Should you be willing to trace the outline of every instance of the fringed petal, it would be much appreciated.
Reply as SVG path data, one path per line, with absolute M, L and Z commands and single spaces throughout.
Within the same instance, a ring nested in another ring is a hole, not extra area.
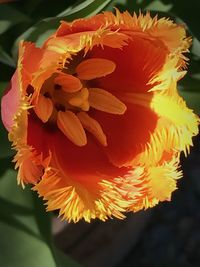
M 114 48 L 121 48 L 126 45 L 130 37 L 122 33 L 115 31 L 114 32 L 109 30 L 110 29 L 102 28 L 97 29 L 99 30 L 93 31 L 87 31 L 83 33 L 73 33 L 69 35 L 61 37 L 57 37 L 53 36 L 54 37 L 49 38 L 45 44 L 45 48 L 49 51 L 55 52 L 59 55 L 64 55 L 67 53 L 77 53 L 82 50 L 84 50 L 85 54 L 95 46 L 102 46 L 100 47 L 106 46 Z
M 107 194 L 108 196 L 106 199 L 106 192 L 103 197 L 99 196 L 100 192 L 101 186 L 97 187 L 95 194 L 88 191 L 88 190 L 81 186 L 66 185 L 61 186 L 64 177 L 60 177 L 56 170 L 48 169 L 42 178 L 42 179 L 34 188 L 34 190 L 38 191 L 39 195 L 43 197 L 47 202 L 47 211 L 55 210 L 59 209 L 59 215 L 64 220 L 76 222 L 83 218 L 89 223 L 92 219 L 98 218 L 104 221 L 108 218 L 114 216 L 118 218 L 124 218 L 121 212 L 126 210 L 113 203 L 118 201 L 116 199 L 117 192 L 115 192 L 115 198 L 111 198 L 111 194 Z M 110 190 L 111 192 L 115 190 Z
M 5 117 L 3 113 L 1 117 L 5 118 L 5 125 L 8 125 L 9 135 L 9 139 L 12 143 L 12 147 L 17 151 L 14 161 L 16 164 L 16 168 L 19 168 L 18 177 L 17 179 L 19 184 L 23 186 L 27 183 L 35 183 L 39 180 L 42 175 L 43 161 L 40 154 L 36 153 L 35 149 L 27 144 L 28 126 L 28 115 L 29 111 L 32 107 L 30 103 L 31 103 L 31 96 L 28 96 L 27 90 L 33 74 L 37 69 L 39 65 L 40 61 L 42 57 L 42 51 L 33 44 L 25 42 L 20 42 L 19 53 L 18 67 L 12 79 L 10 87 L 4 97 L 2 101 L 2 107 L 5 111 Z
M 173 139 L 173 143 L 171 143 L 171 147 L 175 150 L 180 151 L 184 151 L 185 155 L 189 151 L 189 147 L 193 145 L 192 137 L 198 134 L 198 126 L 200 121 L 198 117 L 193 113 L 194 112 L 187 107 L 183 99 L 177 95 L 171 96 L 160 94 L 156 94 L 153 98 L 151 103 L 151 107 L 161 119 L 159 128 L 168 129 L 167 132 L 168 132 L 167 136 L 174 136 L 170 139 Z
M 167 201 L 171 200 L 171 196 L 174 190 L 176 190 L 176 181 L 182 177 L 182 173 L 179 169 L 179 161 L 177 157 L 172 155 L 171 160 L 166 161 L 161 164 L 159 164 L 145 168 L 145 171 L 143 177 L 143 183 L 141 184 L 139 197 L 136 197 L 133 205 L 128 209 L 131 211 L 137 211 L 142 209 L 146 209 L 154 206 L 161 201 Z
M 39 181 L 43 174 L 43 170 L 44 168 L 43 163 L 42 156 L 37 154 L 31 147 L 27 146 L 22 146 L 18 148 L 18 151 L 14 158 L 14 162 L 16 162 L 16 168 L 19 168 L 17 178 L 18 184 L 21 184 L 24 188 L 24 185 L 29 183 L 31 184 L 35 184 Z
M 165 45 L 169 52 L 169 54 L 177 55 L 180 59 L 180 65 L 184 67 L 185 65 L 184 61 L 188 59 L 182 54 L 189 51 L 188 50 L 191 43 L 191 38 L 186 38 L 186 31 L 184 25 L 177 25 L 171 20 L 165 17 L 160 19 L 156 16 L 151 18 L 149 11 L 144 15 L 140 13 L 138 17 L 134 12 L 132 16 L 128 11 L 121 13 L 116 8 L 116 15 L 110 12 L 105 12 L 94 17 L 86 19 L 79 19 L 72 22 L 73 23 L 62 22 L 61 25 L 57 31 L 55 36 L 67 36 L 74 33 L 80 33 L 88 31 L 96 31 L 99 29 L 111 29 L 113 32 L 116 31 L 120 34 L 133 35 L 139 35 L 144 37 L 142 38 L 148 39 L 152 42 L 156 40 Z
M 26 91 L 28 86 L 31 82 L 33 75 L 39 68 L 44 52 L 44 50 L 35 47 L 35 44 L 28 42 L 21 41 L 19 47 L 19 51 L 18 70 L 17 68 L 18 73 L 18 77 L 20 89 L 22 95 L 25 96 L 27 92 Z

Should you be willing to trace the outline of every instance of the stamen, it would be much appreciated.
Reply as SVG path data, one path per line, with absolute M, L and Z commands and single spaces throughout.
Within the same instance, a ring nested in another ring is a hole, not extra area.
M 55 84 L 58 85 L 62 86 L 62 90 L 63 90 L 68 93 L 76 92 L 80 90 L 82 88 L 82 84 L 81 84 L 80 80 L 72 75 L 61 73 L 54 79 Z
M 126 105 L 113 95 L 107 91 L 103 89 L 99 88 L 90 88 L 89 91 L 89 102 L 90 106 L 98 110 L 109 113 L 113 114 L 117 114 L 121 115 L 125 113 L 126 109 Z
M 77 66 L 76 71 L 79 79 L 85 80 L 89 80 L 101 77 L 103 77 L 113 72 L 114 71 L 116 66 L 114 62 L 113 61 L 101 58 L 91 58 L 93 59 L 88 59 L 83 61 Z
M 88 99 L 89 93 L 87 88 L 82 88 L 81 91 L 76 94 L 77 95 L 73 97 L 68 101 L 70 105 L 81 108 L 82 110 L 87 111 L 89 110 L 89 104 Z
M 85 112 L 79 112 L 77 115 L 77 116 L 81 122 L 84 128 L 94 135 L 97 139 L 103 146 L 107 146 L 107 141 L 106 136 L 103 131 L 101 126 L 96 120 L 92 118 Z
M 79 107 L 84 111 L 89 111 L 90 105 L 89 106 L 89 101 L 87 100 Z
M 77 116 L 72 112 L 70 111 L 64 111 L 66 112 L 59 111 L 57 115 L 57 123 L 58 127 L 68 139 L 76 145 L 79 146 L 83 146 L 87 144 L 87 140 L 85 132 L 81 123 Z
M 53 111 L 53 104 L 50 98 L 47 98 L 41 94 L 40 94 L 38 98 L 37 104 L 36 104 L 34 109 L 36 114 L 44 123 L 48 121 L 51 116 L 51 115 Z

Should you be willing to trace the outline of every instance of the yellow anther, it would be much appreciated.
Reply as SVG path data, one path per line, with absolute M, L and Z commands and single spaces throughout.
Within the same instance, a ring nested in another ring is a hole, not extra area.
M 87 144 L 87 140 L 85 132 L 81 123 L 77 116 L 72 112 L 71 111 L 67 111 L 63 112 L 64 111 L 59 111 L 57 117 L 57 123 L 58 127 L 68 139 L 76 145 L 79 146 L 83 146 Z
M 84 80 L 90 80 L 105 76 L 115 71 L 116 65 L 113 61 L 107 59 L 101 58 L 90 58 L 92 59 L 87 59 L 83 61 L 77 66 L 76 71 L 78 75 L 78 78 Z
M 44 123 L 48 121 L 52 114 L 53 110 L 53 104 L 50 98 L 47 98 L 41 94 L 40 94 L 37 101 L 36 105 L 34 109 L 36 114 Z
M 98 110 L 112 114 L 116 114 L 121 115 L 125 113 L 126 109 L 127 109 L 125 104 L 122 102 L 116 97 L 107 91 L 103 89 L 99 88 L 91 88 L 90 87 L 89 101 L 90 106 Z
M 89 104 L 88 99 L 89 93 L 87 88 L 83 88 L 76 94 L 77 95 L 73 97 L 68 101 L 70 105 L 81 108 L 82 110 L 87 111 L 89 110 Z
M 72 98 L 68 101 L 70 105 L 77 107 L 80 107 L 82 105 L 83 101 L 83 99 L 79 97 L 74 97 Z
M 97 139 L 103 146 L 107 146 L 107 143 L 106 136 L 103 131 L 100 124 L 94 119 L 89 116 L 86 112 L 79 112 L 77 115 L 82 124 L 85 129 L 94 135 Z
M 80 92 L 80 96 L 81 96 L 83 100 L 87 100 L 89 96 L 89 92 L 87 88 L 82 88 Z
M 89 111 L 90 105 L 89 106 L 89 101 L 87 100 L 79 107 L 84 111 Z
M 63 73 L 60 73 L 54 80 L 55 84 L 62 86 L 62 90 L 63 90 L 68 93 L 71 93 L 79 91 L 82 87 L 80 80 L 72 75 L 67 74 Z

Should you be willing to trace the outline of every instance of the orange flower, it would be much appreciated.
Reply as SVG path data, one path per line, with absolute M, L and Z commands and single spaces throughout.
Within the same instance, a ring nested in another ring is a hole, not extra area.
M 185 28 L 165 18 L 151 18 L 149 13 L 131 16 L 128 12 L 122 13 L 116 10 L 116 15 L 108 12 L 86 19 L 80 19 L 70 23 L 63 21 L 57 31 L 39 49 L 31 42 L 20 42 L 18 67 L 2 100 L 2 119 L 9 132 L 9 137 L 17 153 L 14 159 L 18 168 L 18 183 L 23 185 L 29 183 L 34 184 L 34 188 L 47 202 L 47 211 L 59 209 L 59 214 L 66 220 L 76 222 L 83 217 L 86 221 L 96 218 L 104 220 L 110 217 L 125 218 L 124 213 L 154 206 L 160 201 L 170 200 L 172 192 L 176 189 L 176 181 L 183 175 L 179 169 L 179 159 L 181 150 L 187 154 L 192 143 L 192 137 L 198 133 L 199 118 L 187 107 L 177 91 L 177 81 L 185 75 L 186 59 L 183 53 L 188 51 L 191 40 L 186 37 Z

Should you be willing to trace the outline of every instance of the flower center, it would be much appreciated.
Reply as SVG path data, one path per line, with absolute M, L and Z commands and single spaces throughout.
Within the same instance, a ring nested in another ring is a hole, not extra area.
M 100 58 L 93 58 L 91 59 L 87 59 L 78 64 L 75 69 L 74 73 L 70 73 L 70 74 L 62 72 L 54 73 L 50 79 L 42 87 L 36 100 L 34 110 L 38 117 L 45 123 L 49 122 L 52 123 L 56 123 L 58 127 L 67 138 L 77 146 L 83 146 L 87 144 L 87 139 L 85 130 L 93 134 L 96 138 L 103 146 L 107 146 L 107 139 L 100 124 L 96 120 L 89 116 L 88 112 L 91 108 L 112 114 L 122 115 L 126 110 L 125 104 L 106 90 L 99 88 L 90 88 L 87 81 L 100 78 L 111 74 L 115 69 L 115 63 L 109 60 Z

